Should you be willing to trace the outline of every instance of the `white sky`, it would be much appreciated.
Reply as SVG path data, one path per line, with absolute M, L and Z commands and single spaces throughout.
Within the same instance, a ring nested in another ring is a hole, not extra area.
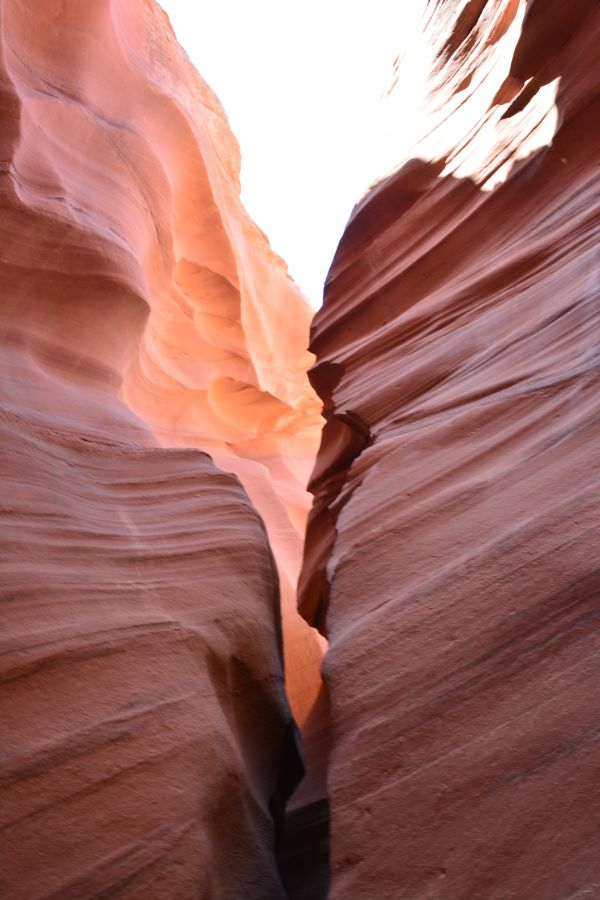
M 242 199 L 251 216 L 267 234 L 274 250 L 284 258 L 292 275 L 314 306 L 321 305 L 323 281 L 352 207 L 371 182 L 386 171 L 384 103 L 379 99 L 391 83 L 394 58 L 409 43 L 424 0 L 202 0 L 159 0 L 191 60 L 222 101 L 242 151 Z

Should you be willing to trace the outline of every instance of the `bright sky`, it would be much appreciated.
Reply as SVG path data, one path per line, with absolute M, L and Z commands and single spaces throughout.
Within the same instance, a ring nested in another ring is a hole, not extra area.
M 251 216 L 267 234 L 274 250 L 285 259 L 291 274 L 314 306 L 320 305 L 325 276 L 352 207 L 371 182 L 387 170 L 382 96 L 391 83 L 394 58 L 409 44 L 424 0 L 202 0 L 159 0 L 169 16 L 179 40 L 201 74 L 220 98 L 242 151 L 242 199 Z

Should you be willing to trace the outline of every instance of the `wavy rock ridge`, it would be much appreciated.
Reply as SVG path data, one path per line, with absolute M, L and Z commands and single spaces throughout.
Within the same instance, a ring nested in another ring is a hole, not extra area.
M 598 349 L 600 336 L 598 258 L 600 131 L 597 50 L 600 33 L 599 4 L 493 0 L 455 4 L 438 0 L 429 4 L 426 30 L 436 63 L 431 75 L 426 136 L 417 147 L 423 158 L 410 160 L 373 188 L 355 209 L 329 272 L 324 306 L 313 322 L 311 348 L 318 358 L 310 380 L 324 400 L 326 424 L 311 487 L 316 499 L 309 521 L 300 596 L 303 614 L 331 640 L 324 671 L 332 708 L 328 785 L 332 821 L 332 898 L 559 899 L 597 895 L 600 886 L 598 798 L 598 543 L 600 526 Z M 535 99 L 552 82 L 556 88 L 556 129 L 547 146 L 523 150 L 550 110 Z
M 160 9 L 148 0 L 46 0 L 37 4 L 7 0 L 0 4 L 0 137 L 2 310 L 3 626 L 2 897 L 6 898 L 163 897 L 249 898 L 284 897 L 274 853 L 285 798 L 301 774 L 292 722 L 284 691 L 279 587 L 270 546 L 276 549 L 283 593 L 288 690 L 297 715 L 302 718 L 319 690 L 320 641 L 296 613 L 293 592 L 307 502 L 303 487 L 320 426 L 319 407 L 306 378 L 309 308 L 239 202 L 239 152 L 218 101 L 188 63 Z
M 423 34 L 432 61 L 415 157 L 375 186 L 356 208 L 339 247 L 312 331 L 312 384 L 323 400 L 326 423 L 311 486 L 314 496 L 300 584 L 302 611 L 331 641 L 318 701 L 321 642 L 296 614 L 293 591 L 307 506 L 304 488 L 321 424 L 318 402 L 306 379 L 309 308 L 239 203 L 239 154 L 220 105 L 178 47 L 165 16 L 150 0 L 4 0 L 0 5 L 0 227 L 3 491 L 2 787 L 0 893 L 10 900 L 101 897 L 316 900 L 327 893 L 327 791 L 332 817 L 331 897 L 406 900 L 558 900 L 594 896 L 598 889 L 598 571 L 598 171 L 600 148 L 597 62 L 600 16 L 595 0 L 477 0 L 428 2 Z M 304 730 L 309 775 L 293 798 L 287 839 L 283 837 L 283 807 L 302 771 L 283 680 L 283 643 L 288 694 Z M 402 91 L 395 87 L 390 109 L 402 111 Z
M 122 298 L 128 297 L 131 310 L 137 307 L 138 324 L 123 330 L 133 338 L 122 354 L 121 399 L 147 423 L 163 445 L 197 447 L 210 453 L 218 464 L 239 475 L 266 523 L 280 568 L 290 665 L 296 661 L 288 673 L 290 696 L 301 718 L 318 692 L 319 641 L 296 614 L 294 592 L 308 502 L 304 487 L 317 445 L 320 426 L 319 407 L 305 376 L 311 358 L 305 349 L 311 311 L 264 237 L 244 211 L 239 198 L 239 151 L 218 101 L 187 60 L 159 7 L 149 1 L 132 3 L 95 0 L 91 3 L 4 3 L 3 20 L 7 90 L 17 104 L 18 136 L 7 156 L 13 189 L 25 206 L 71 227 L 99 260 L 93 267 L 99 278 L 112 270 Z M 102 332 L 119 330 L 113 310 L 100 302 L 82 311 L 79 284 L 60 323 L 38 320 L 30 326 L 46 337 L 61 328 L 57 342 L 72 341 L 104 362 L 107 348 L 99 346 Z

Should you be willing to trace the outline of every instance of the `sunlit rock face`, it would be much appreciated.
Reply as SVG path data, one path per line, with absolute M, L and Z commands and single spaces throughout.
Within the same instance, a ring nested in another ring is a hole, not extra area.
M 284 689 L 278 579 L 261 511 L 277 556 L 289 605 L 306 502 L 301 487 L 318 427 L 318 404 L 306 380 L 308 308 L 261 234 L 244 213 L 238 197 L 238 150 L 220 105 L 177 47 L 164 13 L 146 0 L 45 0 L 33 3 L 8 0 L 0 5 L 1 278 L 3 531 L 2 898 L 46 897 L 259 898 L 284 896 L 274 856 L 277 821 L 299 769 Z M 288 615 L 291 690 L 301 711 L 317 690 L 319 647 L 308 625 Z
M 61 221 L 82 234 L 101 260 L 93 269 L 114 274 L 123 292 L 134 293 L 147 318 L 126 354 L 120 397 L 145 421 L 163 446 L 197 447 L 210 453 L 219 466 L 238 475 L 265 522 L 281 576 L 290 697 L 301 719 L 318 691 L 319 639 L 295 613 L 295 589 L 309 496 L 304 490 L 320 434 L 319 404 L 307 380 L 310 308 L 288 276 L 283 262 L 270 251 L 266 238 L 244 212 L 239 199 L 239 151 L 219 102 L 195 71 L 174 38 L 165 14 L 150 1 L 63 3 L 49 1 L 34 5 L 15 2 L 4 3 L 4 37 L 6 76 L 18 120 L 17 135 L 8 153 L 11 184 L 21 203 L 47 219 Z M 93 300 L 85 283 L 53 301 L 73 352 L 86 339 L 93 348 L 98 329 L 114 330 L 109 307 Z M 32 326 L 44 335 L 46 327 L 36 310 Z M 82 294 L 92 310 L 85 319 Z
M 374 187 L 354 210 L 329 274 L 325 303 L 314 322 L 311 347 L 318 357 L 311 380 L 325 402 L 326 426 L 311 486 L 315 494 L 301 582 L 301 605 L 308 619 L 326 631 L 331 642 L 324 669 L 332 707 L 328 781 L 332 818 L 332 897 L 554 900 L 595 895 L 600 879 L 597 773 L 600 699 L 597 674 L 600 504 L 599 278 L 598 251 L 600 133 L 598 62 L 600 11 L 595 2 L 431 2 L 426 9 L 425 42 L 433 48 L 425 131 L 412 159 Z M 535 124 L 551 115 L 554 124 L 545 144 L 525 150 Z M 557 110 L 534 105 L 551 84 Z M 411 73 L 400 66 L 395 91 L 409 90 Z

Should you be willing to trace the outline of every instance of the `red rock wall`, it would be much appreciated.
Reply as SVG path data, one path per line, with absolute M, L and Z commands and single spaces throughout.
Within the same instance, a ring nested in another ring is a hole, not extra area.
M 596 897 L 600 883 L 598 626 L 600 509 L 599 230 L 600 99 L 598 89 L 600 14 L 597 3 L 530 2 L 505 66 L 492 66 L 484 87 L 477 80 L 478 65 L 500 50 L 521 4 L 486 0 L 464 4 L 430 3 L 428 33 L 437 45 L 437 66 L 432 75 L 431 109 L 439 108 L 437 140 L 447 140 L 445 152 L 426 157 L 431 135 L 419 146 L 424 158 L 407 162 L 371 190 L 352 215 L 329 274 L 324 307 L 314 320 L 311 348 L 318 358 L 310 379 L 325 401 L 326 425 L 312 484 L 316 504 L 310 516 L 300 598 L 305 615 L 331 639 L 323 670 L 331 701 L 331 743 L 328 774 L 332 844 L 332 898 L 491 900 Z M 550 145 L 524 153 L 535 93 L 558 77 L 557 126 Z M 474 109 L 483 89 L 496 99 L 452 144 L 452 116 Z M 471 178 L 460 173 L 479 148 L 484 132 L 491 137 Z
M 82 419 L 57 425 L 56 418 L 24 419 L 22 381 L 15 404 L 3 407 L 3 606 L 1 722 L 3 735 L 0 887 L 5 900 L 55 897 L 64 900 L 103 896 L 151 898 L 284 897 L 275 865 L 273 812 L 286 788 L 286 745 L 292 737 L 282 678 L 276 576 L 263 527 L 236 478 L 220 471 L 199 451 L 157 449 L 104 409 L 93 410 L 112 437 L 103 437 L 98 420 L 82 429 Z M 42 404 L 72 411 L 70 391 L 46 384 Z M 49 381 L 59 379 L 31 353 L 31 365 Z M 22 358 L 14 357 L 13 366 L 27 379 Z
M 100 897 L 241 899 L 284 896 L 275 861 L 275 823 L 299 769 L 284 686 L 278 580 L 264 524 L 236 476 L 220 470 L 198 445 L 232 466 L 259 497 L 275 545 L 288 547 L 280 562 L 283 573 L 299 554 L 303 509 L 301 468 L 308 466 L 319 410 L 303 372 L 308 309 L 260 232 L 244 214 L 237 192 L 238 150 L 217 100 L 190 67 L 159 8 L 146 0 L 45 0 L 36 4 L 8 0 L 0 4 L 0 211 L 2 492 L 2 758 L 0 895 L 7 900 Z M 319 643 L 298 618 L 289 628 L 303 709 L 318 689 Z
M 239 198 L 239 150 L 218 100 L 198 75 L 175 40 L 164 12 L 151 0 L 105 0 L 29 3 L 12 0 L 3 4 L 3 33 L 6 82 L 18 123 L 14 146 L 7 151 L 13 188 L 26 207 L 70 225 L 100 251 L 101 267 L 118 272 L 119 283 L 136 294 L 147 318 L 126 353 L 120 398 L 144 420 L 163 446 L 196 447 L 210 453 L 218 465 L 239 475 L 267 526 L 280 573 L 285 629 L 288 691 L 296 712 L 301 719 L 311 706 L 319 687 L 320 639 L 296 613 L 295 590 L 309 498 L 305 486 L 316 452 L 321 424 L 318 404 L 305 375 L 312 358 L 306 349 L 311 310 L 261 232 L 244 211 Z M 55 307 L 81 306 L 81 286 L 55 300 Z M 116 329 L 99 301 L 93 314 L 107 323 L 85 327 Z M 62 324 L 79 343 L 84 339 L 81 324 L 70 325 L 71 311 Z M 36 311 L 36 329 L 49 329 Z

